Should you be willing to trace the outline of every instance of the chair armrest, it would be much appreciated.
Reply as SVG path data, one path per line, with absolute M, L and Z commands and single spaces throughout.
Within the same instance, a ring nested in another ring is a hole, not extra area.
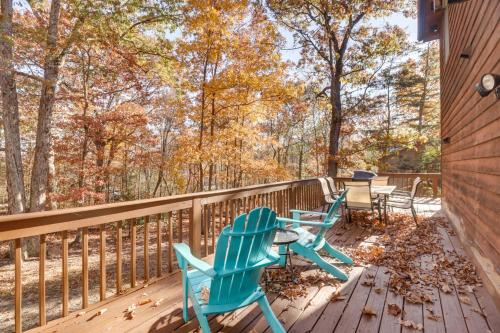
M 391 193 L 391 197 L 392 195 L 401 196 L 411 196 L 411 193 L 407 191 L 401 190 L 395 190 Z
M 183 243 L 177 243 L 172 247 L 174 247 L 181 269 L 186 270 L 188 264 L 194 268 L 208 276 L 213 277 L 215 276 L 215 272 L 213 269 L 213 267 L 204 261 L 194 256 L 191 252 L 189 246 Z
M 305 214 L 317 215 L 324 216 L 328 215 L 328 214 L 323 212 L 309 211 L 293 209 L 289 211 L 292 213 Z
M 328 222 L 310 221 L 306 221 L 293 219 L 287 218 L 277 217 L 278 222 L 281 222 L 293 224 L 298 224 L 311 226 L 324 227 L 329 227 L 333 226 L 334 222 Z

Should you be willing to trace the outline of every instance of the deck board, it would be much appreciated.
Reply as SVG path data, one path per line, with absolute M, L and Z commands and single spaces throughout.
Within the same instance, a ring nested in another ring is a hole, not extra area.
M 268 293 L 268 299 L 274 312 L 289 332 L 406 332 L 399 322 L 402 317 L 388 314 L 387 305 L 393 302 L 406 312 L 404 318 L 424 325 L 425 332 L 474 332 L 485 331 L 500 332 L 500 324 L 499 313 L 490 297 L 482 286 L 470 294 L 471 305 L 461 303 L 456 292 L 446 294 L 436 288 L 427 289 L 434 299 L 433 312 L 442 319 L 435 321 L 428 318 L 430 305 L 412 304 L 387 289 L 391 273 L 385 267 L 369 266 L 357 266 L 348 270 L 350 278 L 348 282 L 333 286 L 328 283 L 307 286 L 307 294 L 291 300 L 273 293 Z M 186 323 L 182 320 L 181 275 L 177 272 L 156 281 L 127 295 L 111 299 L 102 307 L 94 308 L 83 315 L 78 317 L 74 314 L 40 328 L 32 330 L 32 332 L 149 332 L 194 332 L 198 330 L 198 324 L 190 308 L 190 322 Z M 270 332 L 269 327 L 260 310 L 255 304 L 234 312 L 210 317 L 210 325 L 213 332 Z M 369 234 L 366 229 L 341 222 L 334 226 L 326 236 L 331 243 L 339 247 L 356 247 L 363 243 L 376 242 L 376 238 Z M 163 298 L 162 304 L 153 308 L 153 302 L 139 307 L 133 320 L 126 320 L 123 311 L 131 304 L 148 297 L 154 301 Z M 446 250 L 464 254 L 456 236 L 452 235 L 444 228 L 439 228 Z M 305 274 L 317 274 L 317 267 L 294 256 L 294 265 Z M 423 215 L 429 215 L 436 211 L 435 203 L 423 202 L 420 211 Z M 431 271 L 434 258 L 429 256 L 421 258 L 422 267 Z M 334 302 L 330 300 L 337 287 L 345 298 Z M 372 316 L 362 313 L 365 306 L 375 311 L 376 315 Z M 101 316 L 93 316 L 100 308 L 106 308 L 107 312 Z M 375 281 L 373 287 L 362 283 L 367 280 Z M 487 316 L 482 316 L 476 309 L 481 309 Z

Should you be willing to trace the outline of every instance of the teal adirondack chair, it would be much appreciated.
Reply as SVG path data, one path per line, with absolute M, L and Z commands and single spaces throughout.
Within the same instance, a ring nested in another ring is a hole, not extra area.
M 318 252 L 323 249 L 330 255 L 338 259 L 343 263 L 348 264 L 353 264 L 353 260 L 349 257 L 335 248 L 324 239 L 326 231 L 334 225 L 337 220 L 341 217 L 338 213 L 342 203 L 348 191 L 344 191 L 334 202 L 327 213 L 298 210 L 291 210 L 292 218 L 278 218 L 279 223 L 282 228 L 287 224 L 292 224 L 292 230 L 296 231 L 299 235 L 299 239 L 297 242 L 290 244 L 290 250 L 312 261 L 324 270 L 343 281 L 348 281 L 348 276 L 337 267 L 329 263 L 320 256 Z M 324 216 L 323 221 L 304 221 L 300 219 L 303 214 Z M 319 227 L 318 233 L 312 233 L 302 228 L 301 225 Z M 281 266 L 285 264 L 285 259 L 283 255 L 280 261 Z M 282 254 L 284 249 L 280 249 Z
M 267 207 L 255 208 L 247 214 L 242 214 L 235 219 L 233 227 L 227 226 L 223 229 L 217 242 L 213 266 L 193 256 L 188 246 L 182 243 L 173 245 L 182 272 L 183 286 L 183 319 L 188 322 L 188 297 L 189 297 L 203 332 L 210 332 L 207 316 L 211 314 L 230 312 L 257 302 L 274 332 L 285 332 L 279 321 L 273 313 L 265 294 L 258 283 L 265 267 L 279 263 L 279 256 L 271 248 L 274 239 L 277 226 L 276 213 Z M 209 291 L 208 300 L 202 296 L 202 291 L 206 287 Z M 188 266 L 194 268 L 188 271 Z

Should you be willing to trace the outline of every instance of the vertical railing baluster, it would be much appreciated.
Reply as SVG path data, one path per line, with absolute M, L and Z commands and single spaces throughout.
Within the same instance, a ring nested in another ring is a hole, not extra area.
M 100 230 L 100 248 L 99 246 L 100 252 L 100 300 L 102 301 L 106 299 L 106 235 L 105 224 L 102 224 L 99 226 Z
M 216 237 L 216 232 L 215 213 L 215 204 L 212 203 L 210 207 L 211 211 L 211 220 L 212 238 L 212 253 L 213 253 L 215 249 Z
M 68 262 L 68 232 L 63 230 L 62 235 L 62 316 L 64 317 L 69 314 L 69 285 Z
M 177 229 L 178 236 L 177 238 L 179 243 L 181 243 L 183 238 L 183 234 L 182 215 L 182 210 L 178 210 L 177 213 L 177 225 L 178 231 Z
M 131 282 L 131 288 L 134 288 L 136 285 L 136 235 L 137 229 L 136 220 L 135 218 L 131 220 L 130 219 L 131 241 L 131 268 L 130 272 L 131 276 L 130 280 Z
M 161 277 L 162 275 L 162 235 L 161 230 L 162 214 L 157 214 L 156 222 L 157 222 L 157 250 L 156 263 L 156 267 L 157 277 Z
M 149 216 L 145 216 L 144 221 L 144 242 L 143 240 L 144 248 L 144 281 L 145 283 L 149 281 Z
M 201 202 L 199 198 L 192 199 L 192 206 L 190 218 L 190 246 L 195 256 L 201 257 L 201 215 L 201 211 L 202 207 Z
M 116 236 L 117 240 L 116 251 L 116 294 L 118 295 L 121 293 L 122 289 L 122 250 L 123 226 L 122 221 L 118 221 L 117 223 Z
M 230 223 L 229 216 L 229 201 L 225 201 L 224 203 L 225 215 L 225 220 L 224 224 L 225 226 L 229 224 Z
M 204 236 L 204 253 L 206 257 L 209 254 L 208 249 L 208 240 L 209 226 L 208 209 L 208 205 L 204 205 L 202 211 L 203 230 Z
M 167 218 L 166 216 L 168 231 L 168 271 L 171 272 L 173 271 L 173 229 L 172 218 L 172 214 L 171 212 L 167 212 Z
M 84 309 L 88 307 L 88 294 L 89 286 L 88 263 L 88 228 L 84 226 L 81 230 L 82 234 L 82 308 Z
M 45 234 L 41 235 L 40 234 L 39 255 L 39 313 L 39 325 L 43 327 L 46 323 L 46 311 L 45 300 L 46 296 L 45 277 L 45 272 L 46 250 L 46 235 Z
M 22 308 L 22 242 L 20 238 L 14 240 L 15 246 L 15 332 L 18 333 L 22 332 L 22 312 L 21 314 Z

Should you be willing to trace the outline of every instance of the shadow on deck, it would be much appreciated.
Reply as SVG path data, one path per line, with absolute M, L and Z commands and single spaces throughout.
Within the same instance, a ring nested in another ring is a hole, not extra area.
M 289 332 L 416 332 L 414 328 L 403 325 L 413 323 L 426 332 L 500 332 L 500 316 L 492 300 L 483 287 L 476 287 L 466 294 L 457 288 L 449 292 L 433 287 L 427 287 L 428 293 L 433 299 L 432 303 L 416 303 L 389 290 L 389 282 L 394 273 L 387 268 L 374 265 L 357 265 L 346 269 L 349 273 L 349 281 L 342 284 L 319 271 L 316 267 L 294 256 L 293 260 L 303 284 L 287 286 L 278 292 L 268 291 L 268 298 L 275 313 Z M 182 293 L 180 273 L 178 272 L 121 297 L 112 299 L 103 306 L 89 310 L 80 316 L 74 315 L 52 322 L 47 326 L 32 331 L 57 332 L 192 332 L 199 328 L 196 319 L 185 324 L 181 317 Z M 271 332 L 258 307 L 254 305 L 234 312 L 212 317 L 210 323 L 213 332 Z M 379 244 L 379 235 L 374 235 L 371 229 L 355 224 L 348 225 L 340 221 L 329 232 L 327 238 L 332 244 L 347 251 Z M 452 230 L 440 224 L 437 228 L 444 253 L 455 252 L 463 256 L 463 250 Z M 440 199 L 417 198 L 417 210 L 421 216 L 439 215 Z M 125 311 L 132 303 L 139 304 L 147 301 L 146 305 L 138 305 L 134 319 L 126 319 Z M 427 265 L 430 272 L 436 258 L 417 258 L 424 269 Z M 394 316 L 388 312 L 388 304 L 395 304 L 403 311 Z M 96 313 L 104 307 L 107 311 L 98 317 Z

